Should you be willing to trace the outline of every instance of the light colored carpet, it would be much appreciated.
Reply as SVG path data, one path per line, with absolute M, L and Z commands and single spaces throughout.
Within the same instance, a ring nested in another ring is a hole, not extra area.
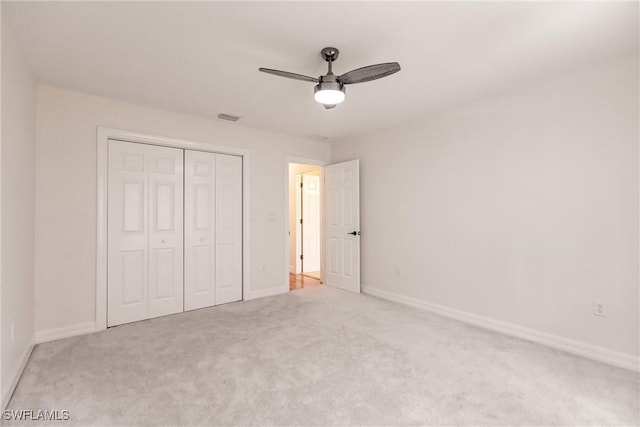
M 72 424 L 81 425 L 516 425 L 637 425 L 639 421 L 639 375 L 551 349 L 540 345 L 490 332 L 408 307 L 319 285 L 272 298 L 225 305 L 118 327 L 102 332 L 40 345 L 35 350 L 8 409 L 69 409 Z

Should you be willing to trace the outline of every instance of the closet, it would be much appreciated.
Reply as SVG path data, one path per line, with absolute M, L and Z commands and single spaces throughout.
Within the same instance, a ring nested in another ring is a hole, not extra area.
M 242 299 L 242 243 L 242 184 L 241 179 L 242 157 L 194 151 L 185 151 L 185 271 L 184 300 L 185 311 L 235 301 Z
M 111 326 L 241 300 L 242 296 L 242 158 L 237 156 L 110 140 L 108 144 L 107 271 L 107 325 Z

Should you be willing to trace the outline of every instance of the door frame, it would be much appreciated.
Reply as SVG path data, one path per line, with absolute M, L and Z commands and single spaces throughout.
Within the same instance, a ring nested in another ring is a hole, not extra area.
M 185 149 L 238 156 L 242 158 L 242 223 L 242 282 L 243 300 L 250 299 L 250 234 L 250 150 L 235 147 L 160 136 L 138 132 L 104 127 L 97 127 L 97 184 L 96 272 L 95 331 L 107 330 L 107 224 L 108 164 L 108 141 L 112 139 L 126 142 L 147 144 L 174 148 Z
M 287 214 L 284 223 L 284 230 L 283 234 L 284 240 L 284 267 L 286 280 L 283 288 L 283 292 L 289 292 L 290 257 L 289 232 L 289 215 L 290 211 L 289 206 L 290 196 L 289 166 L 291 163 L 300 164 L 304 164 L 318 166 L 323 168 L 329 164 L 329 161 L 291 156 L 285 156 L 284 163 L 285 176 L 284 183 L 285 190 L 284 207 Z M 320 250 L 321 256 L 320 269 L 321 283 L 325 282 L 325 217 L 326 219 L 325 210 L 324 193 L 325 189 L 324 182 L 324 172 L 323 170 L 321 186 L 321 198 L 322 202 L 321 209 L 321 234 L 320 238 L 321 246 Z
M 299 259 L 302 254 L 302 248 L 304 240 L 303 232 L 301 224 L 299 223 L 299 219 L 302 218 L 303 212 L 302 190 L 300 188 L 303 179 L 302 174 L 298 173 L 296 176 L 296 185 L 295 190 L 296 203 L 295 201 L 296 211 L 295 225 L 296 229 L 295 232 L 296 236 L 295 243 L 295 258 L 296 262 L 295 269 L 295 275 L 302 274 L 303 266 L 303 260 Z M 290 210 L 288 214 L 292 214 Z M 289 243 L 292 241 L 289 238 Z M 290 248 L 290 255 L 291 253 L 291 246 Z

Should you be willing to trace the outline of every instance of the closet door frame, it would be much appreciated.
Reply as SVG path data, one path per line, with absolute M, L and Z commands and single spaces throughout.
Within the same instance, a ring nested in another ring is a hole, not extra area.
M 108 178 L 108 144 L 109 140 L 155 145 L 159 146 L 237 156 L 242 158 L 242 286 L 243 300 L 253 299 L 250 287 L 250 214 L 250 154 L 249 150 L 235 147 L 171 138 L 112 128 L 97 127 L 97 207 L 96 254 L 96 270 L 95 331 L 105 330 L 107 326 L 107 279 L 108 263 L 107 232 L 108 218 L 107 214 Z

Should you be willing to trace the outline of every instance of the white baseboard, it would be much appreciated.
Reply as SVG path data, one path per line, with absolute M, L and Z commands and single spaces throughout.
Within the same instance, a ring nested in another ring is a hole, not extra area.
M 290 290 L 288 288 L 280 287 L 271 288 L 260 290 L 252 291 L 247 295 L 245 295 L 244 300 L 250 300 L 267 297 L 286 293 Z
M 2 410 L 6 409 L 7 406 L 21 377 L 24 370 L 32 352 L 34 348 L 34 344 L 30 344 L 22 355 L 20 361 L 19 368 L 13 374 L 9 382 L 7 387 L 2 390 Z
M 564 351 L 608 364 L 638 372 L 640 371 L 640 358 L 635 356 L 611 350 L 579 341 L 524 327 L 514 324 L 432 303 L 418 299 L 379 289 L 362 286 L 362 292 L 373 296 L 418 308 L 480 327 L 541 344 Z
M 41 331 L 36 332 L 35 337 L 35 343 L 37 344 L 56 340 L 89 333 L 92 333 L 96 331 L 96 326 L 95 321 L 92 321 L 69 326 Z

